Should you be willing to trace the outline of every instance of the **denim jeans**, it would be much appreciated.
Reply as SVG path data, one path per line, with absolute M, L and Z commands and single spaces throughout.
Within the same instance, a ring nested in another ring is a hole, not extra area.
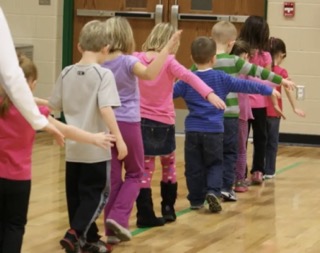
M 170 154 L 174 151 L 176 147 L 175 138 L 175 126 L 166 124 L 156 121 L 144 118 L 141 118 L 141 125 L 143 141 L 144 149 L 144 155 L 149 156 L 153 156 L 166 155 Z
M 223 147 L 223 183 L 222 190 L 226 190 L 227 191 L 232 190 L 233 185 L 235 180 L 235 170 L 238 152 L 238 131 L 239 119 L 237 118 L 224 118 L 224 124 Z
M 218 198 L 221 194 L 223 167 L 223 133 L 188 132 L 187 131 L 185 141 L 185 173 L 188 191 L 188 199 L 191 205 L 196 205 L 203 204 L 207 193 L 214 193 Z
M 276 159 L 278 148 L 279 132 L 280 122 L 280 118 L 276 117 L 267 117 L 267 144 L 265 162 L 265 174 L 270 175 L 271 175 L 275 174 L 276 168 Z

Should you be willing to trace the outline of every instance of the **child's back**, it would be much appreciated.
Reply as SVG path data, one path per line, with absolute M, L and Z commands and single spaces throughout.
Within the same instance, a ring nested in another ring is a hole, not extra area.
M 90 132 L 100 132 L 102 131 L 109 132 L 98 108 L 106 106 L 119 106 L 120 103 L 113 75 L 111 71 L 103 68 L 98 64 L 76 64 L 64 68 L 57 81 L 53 94 L 50 99 L 50 106 L 58 110 L 63 110 L 67 123 L 73 125 Z M 97 162 L 109 160 L 111 159 L 110 151 L 103 150 L 92 145 L 83 144 L 67 140 L 66 157 L 66 161 L 89 162 Z

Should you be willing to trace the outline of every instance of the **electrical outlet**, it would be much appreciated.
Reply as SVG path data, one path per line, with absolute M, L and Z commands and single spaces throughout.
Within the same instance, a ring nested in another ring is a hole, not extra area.
M 39 0 L 39 5 L 51 5 L 51 0 Z
M 304 100 L 305 96 L 305 86 L 301 85 L 297 85 L 296 88 L 296 99 L 299 100 Z

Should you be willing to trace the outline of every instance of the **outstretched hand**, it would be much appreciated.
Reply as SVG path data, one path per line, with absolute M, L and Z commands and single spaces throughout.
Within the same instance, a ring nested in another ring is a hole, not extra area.
M 101 148 L 106 149 L 110 147 L 113 147 L 116 140 L 115 136 L 110 134 L 107 134 L 103 132 L 99 133 L 94 134 L 94 137 L 93 144 Z
M 298 108 L 295 108 L 294 111 L 294 113 L 301 117 L 305 117 L 306 115 L 304 111 Z
M 281 83 L 283 86 L 289 90 L 293 91 L 296 87 L 296 84 L 292 81 L 288 79 L 282 79 L 282 83 Z
M 64 136 L 53 124 L 49 123 L 41 130 L 43 130 L 53 135 L 54 138 L 57 144 L 62 147 L 64 146 Z
M 207 100 L 214 106 L 219 109 L 224 110 L 226 109 L 226 105 L 224 101 L 218 96 L 214 93 L 212 92 L 207 96 Z
M 180 44 L 180 42 L 182 30 L 179 30 L 175 32 L 170 39 L 166 45 L 166 47 L 169 52 L 169 54 L 175 54 Z

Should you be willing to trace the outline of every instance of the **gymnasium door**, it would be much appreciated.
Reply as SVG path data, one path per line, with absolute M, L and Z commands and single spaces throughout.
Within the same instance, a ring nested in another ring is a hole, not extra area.
M 137 50 L 141 50 L 141 46 L 156 23 L 161 22 L 167 19 L 168 1 L 150 0 L 76 0 L 74 3 L 74 21 L 73 62 L 80 60 L 80 54 L 77 49 L 76 45 L 77 45 L 80 31 L 84 24 L 93 19 L 105 20 L 111 17 L 118 16 L 126 17 L 129 21 L 133 29 Z
M 133 30 L 136 43 L 136 50 L 141 50 L 141 46 L 147 37 L 154 25 L 159 22 L 170 22 L 177 28 L 183 30 L 180 47 L 176 57 L 182 64 L 188 68 L 192 65 L 190 54 L 190 45 L 193 39 L 198 36 L 210 36 L 212 26 L 217 22 L 224 20 L 233 22 L 239 29 L 249 15 L 254 15 L 265 16 L 265 4 L 266 0 L 115 0 L 76 0 L 74 3 L 74 21 L 73 62 L 79 61 L 80 55 L 76 47 L 80 30 L 85 23 L 94 19 L 99 19 L 103 20 L 115 16 L 122 16 L 128 18 Z M 184 132 L 184 119 L 187 113 L 185 104 L 182 100 L 178 99 L 175 103 L 177 117 L 176 124 L 176 128 L 177 132 Z

